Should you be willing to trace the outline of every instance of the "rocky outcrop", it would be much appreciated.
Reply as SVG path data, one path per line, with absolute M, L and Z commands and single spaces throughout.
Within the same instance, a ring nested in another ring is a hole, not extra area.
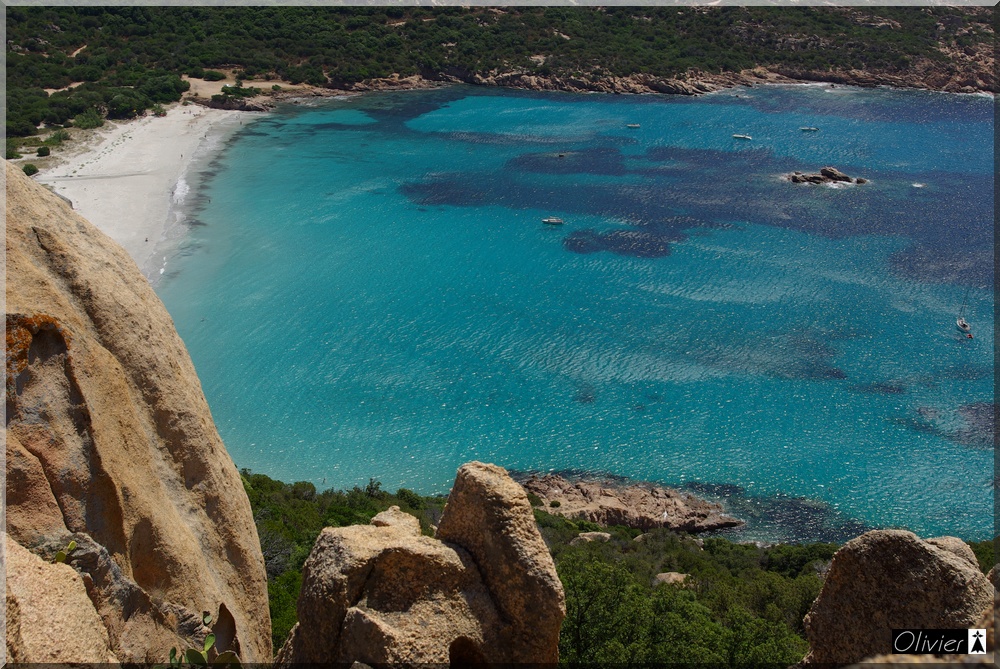
M 682 586 L 690 575 L 685 573 L 675 572 L 663 572 L 655 575 L 653 581 L 654 587 L 662 584 Z
M 421 536 L 416 520 L 394 508 L 375 517 L 371 525 L 324 529 L 304 567 L 297 623 L 276 659 L 281 666 L 300 663 L 431 664 L 472 664 L 555 663 L 558 659 L 558 634 L 565 611 L 563 591 L 549 553 L 538 532 L 526 495 L 500 467 L 472 462 L 460 468 L 435 538 Z
M 861 184 L 867 183 L 867 180 L 863 178 L 853 178 L 832 167 L 822 167 L 818 173 L 810 174 L 806 174 L 797 171 L 785 176 L 785 178 L 793 183 L 799 183 L 822 184 L 839 182 Z
M 20 545 L 48 559 L 74 538 L 79 545 L 66 562 L 81 574 L 89 598 L 106 631 L 111 650 L 121 662 L 165 662 L 171 646 L 197 645 L 209 630 L 201 625 L 203 611 L 232 624 L 243 661 L 261 662 L 271 659 L 270 630 L 264 567 L 251 511 L 239 476 L 216 431 L 193 366 L 167 312 L 126 252 L 71 210 L 68 205 L 7 164 L 6 297 L 7 531 Z M 25 574 L 13 563 L 6 573 L 13 592 Z
M 981 619 L 983 611 L 992 606 L 994 589 L 979 569 L 967 546 L 950 536 L 924 542 L 910 532 L 895 530 L 877 530 L 865 534 L 845 544 L 834 556 L 821 592 L 803 623 L 812 648 L 803 664 L 841 665 L 858 662 L 867 657 L 891 652 L 891 629 L 923 629 L 968 628 Z
M 248 97 L 225 96 L 221 99 L 189 98 L 195 103 L 207 107 L 215 109 L 260 112 L 266 112 L 272 110 L 276 104 L 276 96 L 264 94 Z
M 674 77 L 661 77 L 639 73 L 626 76 L 612 76 L 597 72 L 575 75 L 554 73 L 542 74 L 537 70 L 518 68 L 502 71 L 474 72 L 449 69 L 404 77 L 398 75 L 355 82 L 333 81 L 329 85 L 338 91 L 357 92 L 384 90 L 424 89 L 455 83 L 544 91 L 555 91 L 579 93 L 699 95 L 739 86 L 750 87 L 765 84 L 781 84 L 815 82 L 866 87 L 885 86 L 937 90 L 956 93 L 995 92 L 999 90 L 993 64 L 993 55 L 991 49 L 983 49 L 975 59 L 966 57 L 961 69 L 942 67 L 940 62 L 923 59 L 904 72 L 882 72 L 869 70 L 815 71 L 785 67 L 757 67 L 737 72 L 711 73 L 693 69 Z
M 646 485 L 611 486 L 592 481 L 570 481 L 556 474 L 537 475 L 533 474 L 520 481 L 525 490 L 543 499 L 546 511 L 574 519 L 583 519 L 606 526 L 623 525 L 640 529 L 665 528 L 688 532 L 699 532 L 741 525 L 741 521 L 725 514 L 722 506 L 672 489 Z
M 611 540 L 611 534 L 606 532 L 584 532 L 580 533 L 570 541 L 570 545 L 578 545 L 596 542 L 601 543 L 605 543 Z
M 971 627 L 986 630 L 985 644 L 986 654 L 981 654 L 936 656 L 927 654 L 914 655 L 910 654 L 893 654 L 879 655 L 864 659 L 859 665 L 852 665 L 851 669 L 863 669 L 871 665 L 905 665 L 920 664 L 933 665 L 937 667 L 964 667 L 968 666 L 991 667 L 996 667 L 995 622 L 1000 599 L 995 592 L 993 605 L 988 608 Z
M 6 541 L 6 566 L 8 573 L 6 588 L 7 621 L 6 640 L 9 661 L 17 663 L 117 663 L 117 659 L 110 648 L 108 635 L 79 575 L 74 569 L 64 564 L 46 562 L 8 537 Z

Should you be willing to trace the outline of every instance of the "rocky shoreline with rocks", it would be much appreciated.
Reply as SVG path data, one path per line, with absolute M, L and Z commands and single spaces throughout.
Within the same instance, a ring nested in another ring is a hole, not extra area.
M 986 93 L 995 95 L 1000 87 L 988 68 L 975 68 L 967 72 L 944 71 L 928 61 L 919 63 L 905 74 L 900 74 L 862 70 L 801 71 L 787 68 L 758 67 L 738 72 L 709 73 L 694 69 L 676 77 L 662 77 L 640 73 L 623 77 L 603 76 L 541 75 L 528 70 L 496 71 L 485 73 L 444 73 L 376 78 L 353 83 L 335 82 L 328 87 L 311 87 L 289 91 L 265 91 L 258 96 L 226 101 L 196 100 L 200 104 L 215 108 L 249 111 L 268 111 L 280 102 L 307 97 L 331 97 L 378 91 L 419 90 L 459 84 L 537 91 L 553 91 L 573 93 L 700 95 L 738 87 L 750 87 L 772 84 L 815 84 L 846 85 L 870 88 L 887 87 L 968 94 Z
M 741 526 L 744 522 L 726 514 L 721 504 L 708 501 L 691 494 L 646 483 L 623 483 L 606 479 L 589 479 L 571 480 L 556 474 L 520 473 L 513 476 L 530 495 L 536 496 L 547 512 L 578 520 L 582 519 L 604 526 L 622 525 L 643 530 L 662 528 L 694 533 Z

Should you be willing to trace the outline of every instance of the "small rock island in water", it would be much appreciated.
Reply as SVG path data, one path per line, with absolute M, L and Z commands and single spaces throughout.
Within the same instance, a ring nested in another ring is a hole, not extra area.
M 791 183 L 802 183 L 821 184 L 837 182 L 861 184 L 867 183 L 867 179 L 861 178 L 853 178 L 832 167 L 822 167 L 818 173 L 811 174 L 807 174 L 797 171 L 785 176 Z

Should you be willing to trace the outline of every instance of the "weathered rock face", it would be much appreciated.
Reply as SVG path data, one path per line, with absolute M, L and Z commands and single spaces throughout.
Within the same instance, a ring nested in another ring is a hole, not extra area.
M 191 361 L 163 306 L 125 252 L 56 197 L 7 164 L 7 398 L 7 529 L 11 537 L 36 554 L 49 556 L 75 538 L 80 546 L 67 561 L 84 575 L 88 595 L 101 618 L 114 655 L 123 662 L 163 662 L 171 646 L 194 643 L 208 631 L 200 625 L 203 610 L 218 616 L 222 604 L 230 610 L 243 660 L 257 662 L 271 659 L 270 630 L 264 567 L 250 507 L 237 472 L 217 434 Z M 22 578 L 16 568 L 8 570 L 8 582 Z
M 891 629 L 909 629 L 972 628 L 993 601 L 993 587 L 977 567 L 973 556 L 971 562 L 957 539 L 947 537 L 925 542 L 908 531 L 879 530 L 867 533 L 847 543 L 835 554 L 822 590 L 803 623 L 812 648 L 803 663 L 840 665 L 858 662 L 867 657 L 891 652 Z
M 525 490 L 544 500 L 546 511 L 570 518 L 583 519 L 603 525 L 623 525 L 644 530 L 663 528 L 689 532 L 699 532 L 741 525 L 741 521 L 725 514 L 721 505 L 667 488 L 645 485 L 610 487 L 591 481 L 573 482 L 554 474 L 532 475 L 521 482 Z M 550 506 L 553 501 L 560 503 L 555 507 Z
M 985 648 L 987 652 L 983 654 L 965 655 L 950 655 L 938 656 L 925 654 L 919 655 L 903 654 L 895 654 L 879 655 L 865 659 L 858 665 L 853 665 L 850 669 L 862 669 L 871 665 L 894 665 L 927 664 L 939 667 L 964 667 L 969 666 L 996 667 L 995 629 L 995 621 L 1000 599 L 995 592 L 993 605 L 989 607 L 970 628 L 986 629 Z
M 8 577 L 6 586 L 7 610 L 7 638 L 8 660 L 18 663 L 28 662 L 47 663 L 118 663 L 109 645 L 108 633 L 87 594 L 83 581 L 75 570 L 64 564 L 47 563 L 8 537 L 6 541 L 6 562 Z
M 511 479 L 502 467 L 475 462 L 460 467 L 437 531 L 438 539 L 461 546 L 472 554 L 507 623 L 500 638 L 509 655 L 503 662 L 555 663 L 558 658 L 558 633 L 565 614 L 564 593 L 548 549 L 538 532 L 531 506 L 523 489 Z
M 461 467 L 435 538 L 421 536 L 415 519 L 394 509 L 376 516 L 371 525 L 324 529 L 305 565 L 296 626 L 277 657 L 280 665 L 321 662 L 381 664 L 508 663 L 555 663 L 558 658 L 558 634 L 565 611 L 563 591 L 550 556 L 536 528 L 529 503 L 523 491 L 497 466 L 471 463 Z

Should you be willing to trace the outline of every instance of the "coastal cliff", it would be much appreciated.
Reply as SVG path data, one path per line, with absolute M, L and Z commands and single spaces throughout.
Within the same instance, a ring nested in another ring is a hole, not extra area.
M 8 628 L 8 654 L 20 661 L 79 661 L 79 648 L 69 644 L 44 654 L 38 642 L 72 620 L 101 621 L 88 642 L 98 647 L 90 657 L 128 662 L 165 662 L 171 647 L 201 646 L 205 635 L 214 630 L 217 650 L 234 650 L 245 663 L 271 659 L 270 623 L 264 565 L 251 510 L 238 474 L 217 433 L 192 364 L 166 310 L 127 253 L 68 207 L 67 203 L 6 164 L 7 211 L 6 422 L 7 531 L 14 559 L 8 563 L 7 607 L 16 619 L 45 623 Z M 66 582 L 61 614 L 46 615 L 47 569 Z M 58 551 L 66 552 L 65 564 L 52 564 Z

